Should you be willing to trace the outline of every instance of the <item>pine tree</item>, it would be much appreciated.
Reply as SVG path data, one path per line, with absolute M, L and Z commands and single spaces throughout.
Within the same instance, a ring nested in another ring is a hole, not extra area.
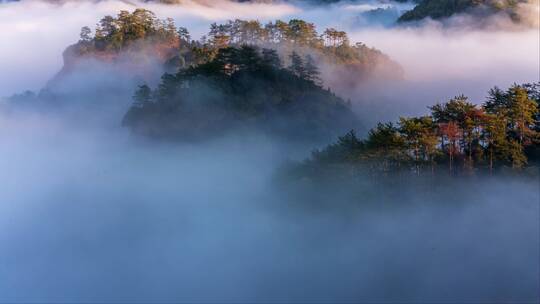
M 92 37 L 91 36 L 92 32 L 90 28 L 87 26 L 85 26 L 81 28 L 80 36 L 80 40 L 83 42 L 88 42 L 92 41 Z
M 492 114 L 501 113 L 505 112 L 508 108 L 508 96 L 506 92 L 497 87 L 493 87 L 488 93 L 488 97 L 483 106 L 487 113 Z
M 507 150 L 508 144 L 506 133 L 506 127 L 507 123 L 505 117 L 501 114 L 486 114 L 483 125 L 482 132 L 483 141 L 487 144 L 486 148 L 487 150 L 489 167 L 490 173 L 492 173 L 497 159 L 506 159 Z
M 187 28 L 183 27 L 179 27 L 177 32 L 180 40 L 184 42 L 185 43 L 190 43 L 191 41 L 191 36 Z
M 322 81 L 320 77 L 320 73 L 318 67 L 317 67 L 313 58 L 310 54 L 306 56 L 304 72 L 305 74 L 302 78 L 312 82 L 317 85 L 320 86 L 322 85 Z
M 281 68 L 281 61 L 278 54 L 276 50 L 272 49 L 263 49 L 262 52 L 263 57 L 262 59 L 262 63 L 266 65 L 274 68 L 279 69 Z
M 397 163 L 398 168 L 405 153 L 404 152 L 406 149 L 405 142 L 401 136 L 400 136 L 398 128 L 395 127 L 393 123 L 378 123 L 377 127 L 371 130 L 368 135 L 367 144 L 368 148 L 372 151 L 372 155 L 377 159 L 382 160 L 382 167 L 383 171 L 389 170 L 392 164 Z
M 151 102 L 152 96 L 152 91 L 148 85 L 144 84 L 145 85 L 140 85 L 138 89 L 133 97 L 134 102 L 134 106 L 139 107 L 143 107 L 147 104 Z
M 519 142 L 515 140 L 511 140 L 509 143 L 508 148 L 510 159 L 512 163 L 512 167 L 515 169 L 522 169 L 527 163 L 527 158 L 524 152 L 524 148 L 522 144 Z
M 290 56 L 291 62 L 289 69 L 292 73 L 299 77 L 304 79 L 304 78 L 306 74 L 306 70 L 304 66 L 304 63 L 300 55 L 294 51 L 293 51 Z
M 238 63 L 241 70 L 255 71 L 260 67 L 261 61 L 261 57 L 257 49 L 255 47 L 244 45 L 238 50 L 236 57 Z
M 520 144 L 523 144 L 530 140 L 533 135 L 533 130 L 535 122 L 535 117 L 538 112 L 537 104 L 532 100 L 529 97 L 527 90 L 519 86 L 510 87 L 508 94 L 509 98 L 509 117 L 512 123 L 513 128 Z

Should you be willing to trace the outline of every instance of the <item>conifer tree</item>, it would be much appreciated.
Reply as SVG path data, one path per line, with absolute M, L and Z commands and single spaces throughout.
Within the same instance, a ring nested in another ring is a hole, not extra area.
M 509 99 L 509 117 L 518 140 L 520 144 L 528 143 L 529 140 L 534 136 L 532 128 L 534 128 L 535 120 L 538 110 L 536 103 L 530 99 L 526 90 L 526 89 L 517 85 L 509 89 L 508 95 Z
M 138 89 L 133 97 L 134 102 L 134 106 L 138 107 L 142 107 L 151 102 L 152 96 L 152 91 L 148 85 L 144 84 L 139 86 Z
M 180 40 L 186 43 L 190 43 L 191 41 L 191 36 L 187 28 L 183 27 L 179 27 L 177 32 Z
M 301 78 L 304 78 L 306 74 L 306 70 L 304 66 L 304 63 L 300 55 L 294 51 L 293 51 L 290 56 L 291 62 L 289 69 L 292 73 Z
M 281 68 L 281 61 L 278 54 L 276 50 L 272 49 L 263 49 L 262 52 L 262 63 L 268 66 L 279 69 Z
M 90 28 L 87 26 L 85 26 L 81 28 L 80 37 L 80 41 L 85 42 L 90 42 L 92 41 L 92 37 L 91 36 L 92 32 Z
M 318 68 L 312 56 L 311 55 L 307 55 L 306 57 L 304 70 L 305 76 L 303 76 L 303 78 L 314 83 L 315 84 L 319 86 L 321 85 L 322 81 L 320 77 L 320 73 Z

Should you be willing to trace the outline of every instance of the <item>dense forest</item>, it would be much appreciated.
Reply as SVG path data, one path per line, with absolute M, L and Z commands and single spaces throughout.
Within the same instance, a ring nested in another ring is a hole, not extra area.
M 355 117 L 347 103 L 328 90 L 321 88 L 318 68 L 311 56 L 302 57 L 294 51 L 291 55 L 290 66 L 284 67 L 277 51 L 245 45 L 240 47 L 221 47 L 212 60 L 183 70 L 175 74 L 165 74 L 160 85 L 154 91 L 146 85 L 140 86 L 134 97 L 135 103 L 124 118 L 123 124 L 137 134 L 158 138 L 198 140 L 221 134 L 234 127 L 268 130 L 270 134 L 311 140 L 329 136 L 352 125 L 358 125 Z
M 131 13 L 127 11 L 120 11 L 116 17 L 110 16 L 106 16 L 101 19 L 97 25 L 94 34 L 88 26 L 82 27 L 79 42 L 69 47 L 64 53 L 65 62 L 67 66 L 72 61 L 76 60 L 82 57 L 92 57 L 97 58 L 103 61 L 112 61 L 116 59 L 121 52 L 137 51 L 146 50 L 150 54 L 163 60 L 166 60 L 176 55 L 180 44 L 179 32 L 173 20 L 169 18 L 164 20 L 157 18 L 154 13 L 144 9 L 136 9 Z
M 64 64 L 60 72 L 48 82 L 46 86 L 37 93 L 29 91 L 7 98 L 9 105 L 14 107 L 37 106 L 54 111 L 53 105 L 62 107 L 71 105 L 74 100 L 86 100 L 89 92 L 77 91 L 80 86 L 73 86 L 72 82 L 88 75 L 101 75 L 87 78 L 96 79 L 106 76 L 114 78 L 123 84 L 114 86 L 108 81 L 96 82 L 92 92 L 102 97 L 92 102 L 97 104 L 101 101 L 108 103 L 110 99 L 122 99 L 121 105 L 129 103 L 129 96 L 136 85 L 144 83 L 157 83 L 164 72 L 172 75 L 181 74 L 195 67 L 220 60 L 219 55 L 223 50 L 240 49 L 248 45 L 260 52 L 264 49 L 274 51 L 284 67 L 292 65 L 292 58 L 309 59 L 311 65 L 318 67 L 317 87 L 314 92 L 322 92 L 321 88 L 332 85 L 335 90 L 343 89 L 350 85 L 356 85 L 361 81 L 382 77 L 401 78 L 403 73 L 401 67 L 380 51 L 360 43 L 352 44 L 345 32 L 332 28 L 327 29 L 322 33 L 317 32 L 315 25 L 306 21 L 295 19 L 286 22 L 278 20 L 264 25 L 255 20 L 232 20 L 222 24 L 212 23 L 208 34 L 198 39 L 193 39 L 187 28 L 177 26 L 172 19 L 159 19 L 153 12 L 139 7 L 132 12 L 121 11 L 115 16 L 106 16 L 99 20 L 93 31 L 88 25 L 81 29 L 79 41 L 64 50 Z M 341 79 L 339 88 L 329 82 L 325 84 L 325 80 L 335 80 L 337 76 Z
M 169 71 L 173 71 L 213 60 L 221 48 L 249 45 L 278 50 L 286 58 L 294 51 L 302 55 L 311 55 L 318 62 L 352 73 L 357 77 L 369 77 L 379 75 L 395 78 L 400 78 L 403 72 L 400 66 L 383 53 L 362 43 L 351 44 L 346 32 L 330 28 L 321 33 L 317 32 L 315 25 L 304 20 L 294 19 L 287 22 L 279 20 L 263 24 L 255 20 L 235 20 L 221 24 L 213 23 L 208 34 L 197 40 L 193 40 L 188 30 L 183 27 L 177 28 L 172 19 L 160 20 L 150 11 L 143 9 L 137 9 L 133 12 L 121 11 L 116 17 L 108 16 L 101 19 L 93 35 L 89 27 L 82 27 L 80 41 L 66 51 L 66 63 L 81 57 L 96 57 L 102 60 L 114 60 L 120 52 L 149 48 L 151 53 L 166 62 Z
M 529 2 L 526 0 L 421 0 L 413 9 L 405 13 L 399 18 L 399 22 L 417 21 L 425 18 L 440 19 L 446 18 L 459 13 L 478 11 L 488 15 L 499 13 L 505 13 L 515 21 L 519 22 L 519 16 L 516 11 L 518 4 Z
M 89 27 L 82 27 L 79 41 L 65 52 L 66 65 L 54 82 L 62 83 L 62 76 L 78 70 L 75 63 L 82 58 L 90 58 L 105 62 L 126 61 L 126 54 L 142 52 L 146 55 L 157 57 L 166 71 L 159 85 L 154 90 L 145 84 L 135 93 L 134 103 L 123 119 L 123 124 L 137 134 L 158 138 L 189 139 L 193 140 L 220 134 L 235 127 L 263 128 L 271 134 L 291 136 L 309 140 L 318 138 L 327 140 L 343 131 L 360 126 L 348 103 L 324 86 L 325 71 L 333 77 L 342 76 L 356 84 L 364 78 L 374 79 L 375 73 L 387 67 L 392 77 L 401 77 L 402 69 L 384 54 L 361 43 L 351 44 L 346 32 L 330 28 L 319 34 L 314 24 L 298 19 L 270 22 L 264 25 L 257 21 L 234 20 L 221 24 L 213 23 L 208 34 L 197 40 L 193 39 L 186 28 L 176 26 L 172 19 L 160 20 L 149 10 L 137 9 L 132 12 L 122 11 L 115 17 L 105 15 L 92 31 Z M 60 104 L 63 97 L 48 86 L 37 95 L 29 92 L 13 96 L 10 101 L 20 104 L 30 101 L 44 100 Z M 128 63 L 137 63 L 147 57 L 138 55 L 129 57 Z M 138 83 L 149 83 L 143 76 Z M 100 90 L 100 95 L 106 96 L 106 91 Z
M 338 175 L 350 177 L 355 175 L 386 176 L 390 174 L 407 175 L 431 175 L 442 172 L 457 175 L 480 173 L 492 173 L 497 170 L 515 169 L 520 170 L 529 166 L 537 166 L 540 159 L 540 83 L 515 85 L 505 91 L 496 87 L 490 90 L 487 98 L 481 106 L 475 105 L 464 96 L 458 96 L 444 103 L 440 103 L 430 107 L 431 115 L 419 117 L 400 118 L 398 123 L 380 123 L 370 131 L 366 139 L 362 141 L 353 130 L 341 137 L 336 142 L 321 150 L 315 150 L 310 158 L 299 164 L 291 165 L 289 173 L 297 177 L 320 178 Z

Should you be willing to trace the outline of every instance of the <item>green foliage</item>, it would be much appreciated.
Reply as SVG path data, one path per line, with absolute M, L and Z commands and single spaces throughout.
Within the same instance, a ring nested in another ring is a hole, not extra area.
M 318 33 L 314 24 L 301 20 L 293 19 L 288 22 L 279 20 L 262 25 L 259 21 L 247 21 L 239 19 L 222 24 L 212 24 L 208 36 L 197 43 L 197 48 L 214 51 L 206 52 L 206 61 L 212 60 L 218 49 L 230 46 L 237 47 L 244 45 L 251 45 L 274 49 L 283 54 L 291 54 L 295 52 L 300 55 L 309 55 L 314 60 L 332 64 L 352 66 L 367 71 L 373 70 L 376 65 L 384 63 L 393 67 L 399 75 L 401 72 L 400 67 L 378 50 L 368 47 L 361 43 L 351 45 L 345 32 L 332 29 L 326 29 L 322 35 Z
M 143 107 L 150 102 L 151 102 L 152 98 L 152 93 L 151 88 L 146 85 L 140 85 L 133 98 L 134 102 L 134 106 L 139 107 Z
M 262 54 L 263 55 L 262 62 L 265 65 L 278 69 L 280 69 L 282 66 L 281 60 L 276 50 L 270 49 L 263 49 Z
M 136 42 L 144 40 L 156 43 L 170 42 L 174 43 L 178 41 L 179 36 L 184 39 L 189 37 L 189 33 L 184 29 L 179 33 L 172 19 L 161 20 L 156 18 L 153 12 L 143 9 L 136 9 L 131 13 L 127 11 L 121 11 L 116 17 L 108 16 L 103 17 L 99 22 L 96 27 L 95 33 L 92 38 L 92 33 L 89 27 L 83 27 L 81 31 L 81 37 L 79 50 L 81 54 L 96 52 L 118 52 L 130 46 Z
M 306 57 L 305 62 L 304 69 L 304 73 L 302 77 L 309 81 L 310 81 L 318 85 L 322 85 L 322 81 L 320 77 L 320 74 L 319 69 L 315 62 L 315 61 L 312 56 L 308 54 Z
M 338 163 L 343 163 L 352 162 L 356 161 L 356 157 L 362 153 L 365 149 L 365 143 L 358 138 L 354 130 L 352 130 L 343 136 L 339 137 L 337 143 L 330 145 L 323 150 L 315 150 L 312 154 L 312 162 Z
M 306 74 L 306 70 L 304 65 L 304 61 L 299 54 L 293 51 L 290 57 L 291 61 L 291 66 L 290 64 L 289 70 L 297 76 L 300 77 L 304 77 Z
M 192 66 L 175 74 L 165 74 L 157 89 L 149 93 L 147 86 L 141 86 L 135 95 L 134 104 L 124 118 L 124 124 L 136 133 L 157 138 L 202 140 L 219 135 L 234 127 L 258 128 L 279 136 L 296 137 L 303 140 L 309 140 L 329 136 L 356 124 L 356 118 L 343 100 L 318 85 L 313 79 L 314 75 L 305 74 L 304 61 L 299 57 L 297 69 L 304 71 L 298 74 L 293 68 L 286 69 L 281 67 L 280 58 L 274 50 L 264 49 L 245 45 L 240 47 L 229 47 L 219 49 L 211 61 Z
M 401 117 L 399 123 L 399 131 L 403 139 L 405 146 L 408 151 L 411 151 L 415 163 L 428 163 L 431 165 L 438 154 L 437 148 L 438 140 L 436 131 L 437 126 L 434 122 L 432 117 L 428 116 L 421 117 L 407 118 Z
M 443 104 L 437 104 L 430 108 L 432 112 L 432 116 L 434 120 L 438 123 L 459 122 L 465 122 L 465 118 L 469 112 L 476 108 L 472 103 L 468 103 L 468 98 L 462 95 L 460 95 Z
M 330 145 L 322 150 L 315 151 L 310 159 L 300 166 L 300 170 L 309 168 L 307 172 L 311 172 L 316 168 L 334 167 L 338 164 L 352 168 L 360 168 L 371 174 L 406 172 L 418 174 L 422 172 L 434 172 L 445 166 L 453 174 L 469 174 L 475 171 L 483 170 L 491 172 L 504 166 L 522 170 L 529 162 L 535 163 L 539 161 L 538 145 L 537 118 L 539 113 L 537 84 L 513 85 L 506 92 L 496 88 L 489 91 L 489 96 L 483 106 L 479 107 L 469 102 L 465 96 L 458 96 L 444 103 L 431 107 L 431 116 L 400 118 L 397 126 L 391 123 L 380 123 L 370 131 L 366 140 L 359 140 L 353 131 L 338 139 L 338 143 Z
M 215 23 L 211 24 L 208 34 L 197 41 L 192 40 L 188 30 L 183 27 L 176 28 L 173 19 L 160 20 L 150 11 L 143 9 L 137 9 L 133 12 L 121 11 L 116 17 L 106 16 L 100 20 L 93 35 L 88 27 L 82 28 L 80 41 L 74 46 L 75 54 L 80 56 L 91 55 L 108 60 L 114 59 L 116 54 L 125 50 L 136 50 L 147 47 L 164 62 L 168 71 L 175 73 L 179 70 L 213 61 L 221 49 L 240 48 L 245 45 L 256 46 L 270 50 L 275 50 L 276 54 L 267 53 L 263 60 L 270 60 L 277 64 L 276 55 L 281 54 L 285 60 L 279 64 L 290 65 L 289 58 L 306 60 L 302 77 L 309 78 L 316 83 L 323 84 L 316 65 L 327 64 L 338 66 L 357 73 L 359 77 L 382 71 L 379 67 L 383 66 L 392 72 L 387 74 L 392 77 L 399 77 L 403 74 L 400 66 L 378 50 L 370 48 L 361 43 L 351 45 L 345 32 L 333 29 L 329 29 L 319 34 L 314 24 L 296 18 L 286 22 L 280 20 L 263 24 L 256 20 L 233 20 L 221 24 Z M 296 61 L 295 67 L 300 67 Z M 299 57 L 293 57 L 294 53 Z

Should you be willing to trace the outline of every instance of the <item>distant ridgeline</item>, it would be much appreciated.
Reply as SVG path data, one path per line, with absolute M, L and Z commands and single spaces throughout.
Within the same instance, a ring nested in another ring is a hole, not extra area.
M 291 2 L 296 2 L 314 4 L 323 4 L 336 3 L 342 0 L 288 0 Z M 153 2 L 167 4 L 181 4 L 185 2 L 185 0 L 140 0 L 143 2 Z M 234 2 L 240 2 L 261 3 L 284 2 L 281 0 L 228 0 Z M 70 1 L 80 1 L 78 0 L 41 0 L 45 2 L 60 3 Z M 189 0 L 192 2 L 211 3 L 213 0 Z M 14 2 L 18 2 L 22 0 L 0 0 L 0 3 Z M 101 0 L 96 0 L 99 1 Z
M 161 84 L 154 91 L 145 85 L 141 86 L 134 96 L 135 102 L 124 118 L 123 124 L 128 127 L 136 134 L 156 138 L 184 140 L 198 140 L 221 135 L 225 132 L 241 128 L 262 131 L 281 137 L 294 138 L 309 141 L 327 138 L 358 123 L 348 104 L 328 90 L 321 88 L 318 70 L 313 60 L 309 55 L 303 58 L 294 51 L 291 56 L 291 65 L 285 69 L 276 50 L 244 45 L 240 47 L 221 47 L 211 60 L 186 68 L 175 74 L 167 74 L 163 76 Z
M 311 157 L 302 163 L 291 165 L 286 173 L 295 178 L 307 178 L 316 180 L 327 177 L 348 179 L 355 176 L 419 175 L 430 176 L 437 172 L 449 172 L 453 174 L 471 174 L 475 172 L 491 172 L 505 168 L 521 169 L 530 166 L 535 166 L 537 175 L 540 162 L 540 83 L 535 84 L 515 85 L 504 92 L 496 87 L 489 92 L 489 96 L 482 106 L 477 106 L 469 102 L 466 96 L 458 96 L 445 103 L 430 107 L 431 115 L 421 117 L 401 118 L 397 124 L 389 123 L 381 123 L 369 132 L 367 139 L 361 141 L 353 130 L 340 138 L 337 142 L 321 150 L 314 151 Z
M 290 2 L 294 2 L 312 4 L 324 4 L 337 3 L 343 0 L 228 0 L 232 2 L 251 3 L 269 3 Z M 167 4 L 180 4 L 186 1 L 183 0 L 143 0 L 146 2 L 157 2 Z M 208 3 L 212 3 L 212 0 L 194 0 L 195 2 Z
M 508 15 L 513 21 L 518 22 L 520 21 L 520 17 L 516 10 L 519 4 L 532 2 L 529 0 L 419 0 L 417 6 L 413 9 L 405 13 L 399 18 L 398 22 L 418 21 L 428 17 L 436 20 L 450 17 L 456 14 L 463 13 L 480 13 L 484 15 L 490 15 L 500 13 Z

